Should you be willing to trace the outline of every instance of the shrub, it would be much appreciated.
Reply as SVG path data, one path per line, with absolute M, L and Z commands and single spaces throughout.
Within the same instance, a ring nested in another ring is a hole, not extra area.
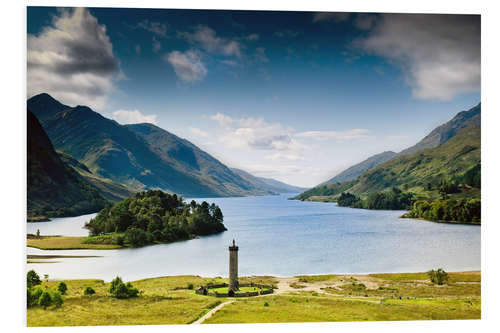
M 95 291 L 92 287 L 88 286 L 84 289 L 84 295 L 88 295 L 89 296 L 95 294 Z
M 30 288 L 31 288 L 36 285 L 40 285 L 41 284 L 41 280 L 39 276 L 34 270 L 30 270 L 27 274 L 27 287 Z
M 448 281 L 448 274 L 441 268 L 440 268 L 436 270 L 431 270 L 427 272 L 428 275 L 432 283 L 439 284 L 437 285 L 442 285 L 446 282 Z
M 267 302 L 265 302 L 264 305 L 265 307 L 269 307 L 269 303 Z
M 51 296 L 49 292 L 47 291 L 43 291 L 37 303 L 45 309 L 52 304 L 53 301 Z
M 56 307 L 60 307 L 64 302 L 63 298 L 59 292 L 54 292 L 51 297 L 52 297 L 52 301 L 53 303 Z
M 65 295 L 67 290 L 67 284 L 66 286 L 65 282 L 60 282 L 57 289 L 58 289 L 58 291 L 62 294 L 60 295 Z
M 194 287 L 193 283 L 189 283 L 187 289 L 191 290 L 195 288 Z
M 43 292 L 44 291 L 40 288 L 33 289 L 29 288 L 27 288 L 27 307 L 29 308 L 37 305 L 40 297 Z
M 139 293 L 138 289 L 133 287 L 131 283 L 124 284 L 121 278 L 120 277 L 116 277 L 111 283 L 109 291 L 113 296 L 119 299 L 124 299 L 133 297 L 137 297 Z

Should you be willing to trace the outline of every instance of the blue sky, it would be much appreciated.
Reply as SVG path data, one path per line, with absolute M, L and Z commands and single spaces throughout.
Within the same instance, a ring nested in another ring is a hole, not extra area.
M 314 186 L 349 166 L 377 153 L 387 150 L 399 151 L 417 142 L 436 126 L 480 102 L 480 21 L 478 16 L 291 12 L 165 10 L 100 8 L 80 9 L 60 9 L 45 7 L 28 7 L 27 25 L 28 39 L 28 58 L 27 87 L 28 97 L 46 91 L 67 105 L 88 105 L 100 113 L 121 123 L 151 122 L 194 143 L 230 166 L 242 168 L 258 176 L 271 177 L 299 186 Z

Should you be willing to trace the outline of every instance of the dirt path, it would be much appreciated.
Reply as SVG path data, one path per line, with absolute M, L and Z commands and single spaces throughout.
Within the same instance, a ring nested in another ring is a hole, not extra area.
M 235 301 L 233 300 L 229 300 L 231 301 L 224 302 L 212 309 L 203 316 L 191 324 L 199 324 L 203 323 L 206 319 L 210 318 L 212 315 L 225 306 Z

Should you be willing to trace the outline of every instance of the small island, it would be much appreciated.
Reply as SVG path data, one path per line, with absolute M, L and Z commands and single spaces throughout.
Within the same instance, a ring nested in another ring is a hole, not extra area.
M 215 204 L 208 205 L 204 200 L 200 205 L 193 200 L 189 203 L 185 203 L 182 197 L 173 194 L 169 194 L 159 190 L 150 190 L 137 193 L 133 196 L 113 205 L 108 205 L 99 212 L 96 217 L 90 220 L 85 226 L 89 231 L 89 237 L 68 237 L 28 235 L 27 245 L 33 247 L 52 250 L 61 249 L 113 249 L 125 247 L 137 247 L 151 244 L 168 243 L 222 232 L 227 230 L 223 223 L 223 215 L 221 209 Z

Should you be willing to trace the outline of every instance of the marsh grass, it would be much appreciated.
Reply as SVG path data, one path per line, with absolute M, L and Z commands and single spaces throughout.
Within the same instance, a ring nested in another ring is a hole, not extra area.
M 88 237 L 76 237 L 54 236 L 42 236 L 39 238 L 27 238 L 27 246 L 45 250 L 82 249 L 115 249 L 123 247 L 119 245 L 107 244 L 88 244 L 82 242 Z
M 292 292 L 258 297 L 237 299 L 214 314 L 204 323 L 259 323 L 388 320 L 481 319 L 481 277 L 479 271 L 466 273 L 450 273 L 450 283 L 441 286 L 435 285 L 426 280 L 418 279 L 412 274 L 377 274 L 378 289 L 353 290 L 350 286 L 343 289 L 326 288 L 324 293 L 298 290 Z M 131 282 L 141 291 L 138 297 L 129 299 L 115 299 L 109 293 L 109 284 L 101 280 L 64 280 L 68 288 L 64 299 L 64 303 L 59 309 L 52 306 L 45 310 L 38 306 L 27 310 L 27 326 L 75 326 L 108 325 L 184 324 L 194 322 L 224 300 L 212 297 L 199 295 L 186 287 L 192 284 L 195 289 L 210 282 L 215 283 L 227 282 L 227 278 L 206 278 L 188 275 L 145 279 Z M 265 283 L 278 282 L 274 277 L 249 277 L 239 281 Z M 340 280 L 349 286 L 362 284 L 359 280 L 343 275 Z M 60 281 L 43 281 L 41 287 L 55 290 Z M 83 291 L 88 285 L 97 292 L 90 296 L 83 295 Z M 318 281 L 317 276 L 303 276 L 310 281 Z

